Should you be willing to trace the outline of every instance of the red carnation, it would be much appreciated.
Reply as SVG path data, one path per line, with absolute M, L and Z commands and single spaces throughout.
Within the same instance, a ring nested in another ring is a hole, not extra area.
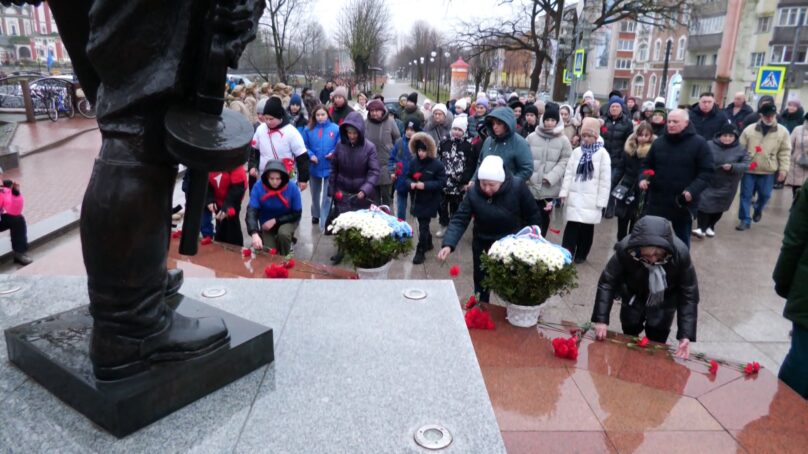
M 470 309 L 476 305 L 477 303 L 475 295 L 471 295 L 468 300 L 465 306 L 466 310 Z
M 753 171 L 758 167 L 758 163 L 756 162 L 752 162 L 749 167 L 749 170 Z
M 337 191 L 334 196 L 334 199 L 338 201 L 341 201 L 343 198 L 343 194 L 341 191 Z
M 552 340 L 552 344 L 555 356 L 568 359 L 576 360 L 578 356 L 578 337 L 574 335 L 569 338 L 563 338 L 559 337 Z
M 283 262 L 283 264 L 284 268 L 289 269 L 290 269 L 294 268 L 295 264 L 295 260 L 294 259 L 290 259 L 288 260 Z
M 294 162 L 292 159 L 288 158 L 284 158 L 283 161 L 282 161 L 287 172 L 287 173 L 291 173 L 294 168 Z
M 549 232 L 557 235 L 561 233 L 562 232 L 558 229 L 549 228 Z
M 256 147 L 257 143 L 257 142 L 254 138 L 251 142 L 251 146 L 254 148 Z
M 745 366 L 744 371 L 745 375 L 750 375 L 758 373 L 760 369 L 760 364 L 757 362 L 750 362 Z
M 265 267 L 264 273 L 267 278 L 288 278 L 289 274 L 288 275 L 288 270 L 281 265 L 277 264 L 272 264 Z
M 473 307 L 472 309 L 466 312 L 465 317 L 467 327 L 471 329 L 475 329 L 494 330 L 494 325 L 487 311 L 484 311 L 477 307 Z
M 272 248 L 269 250 L 269 254 L 271 255 L 275 255 L 277 254 L 277 250 L 276 248 Z
M 421 172 L 417 172 L 413 174 L 413 179 L 417 181 L 419 181 L 422 176 L 422 174 Z
M 655 171 L 652 169 L 648 169 L 644 171 L 643 170 L 643 175 L 650 177 L 656 176 L 655 175 Z
M 608 130 L 608 128 L 604 125 L 602 126 L 601 127 L 601 133 L 606 133 Z
M 649 340 L 645 335 L 637 344 L 638 347 L 643 347 L 643 348 L 647 346 L 649 342 Z
M 203 237 L 200 243 L 203 246 L 212 244 L 213 240 L 213 238 L 209 236 L 204 236 L 206 237 Z
M 449 269 L 449 273 L 451 277 L 457 277 L 460 273 L 460 268 L 458 265 L 454 265 Z
M 710 363 L 709 373 L 712 375 L 716 375 L 718 369 L 718 365 L 717 361 L 713 360 L 711 360 Z
M 252 250 L 248 248 L 243 248 L 242 251 L 242 256 L 245 257 L 251 257 L 252 255 Z
M 176 230 L 171 233 L 171 237 L 172 239 L 176 239 L 180 238 L 182 234 L 182 230 L 181 229 L 177 229 L 179 230 Z
M 755 146 L 755 152 L 758 153 L 762 153 L 762 151 L 763 151 L 761 146 L 760 145 L 756 145 L 758 146 Z
M 236 214 L 236 212 L 234 208 L 233 207 L 229 207 L 226 212 L 228 217 L 234 217 Z

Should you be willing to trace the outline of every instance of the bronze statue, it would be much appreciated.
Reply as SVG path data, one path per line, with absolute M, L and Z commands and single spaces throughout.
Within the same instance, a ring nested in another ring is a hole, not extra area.
M 182 272 L 168 272 L 166 262 L 171 225 L 172 196 L 178 169 L 178 161 L 189 166 L 192 180 L 181 252 L 195 254 L 205 186 L 207 172 L 245 163 L 253 128 L 249 127 L 245 138 L 244 125 L 222 111 L 226 66 L 235 67 L 244 47 L 254 38 L 264 6 L 264 0 L 128 0 L 52 0 L 48 2 L 77 76 L 88 99 L 96 106 L 103 141 L 82 205 L 80 228 L 93 325 L 90 353 L 95 375 L 100 380 L 119 380 L 147 370 L 153 362 L 183 360 L 214 351 L 228 344 L 228 330 L 221 318 L 194 319 L 178 315 L 165 301 L 182 286 Z M 4 4 L 39 4 L 38 0 L 0 0 Z

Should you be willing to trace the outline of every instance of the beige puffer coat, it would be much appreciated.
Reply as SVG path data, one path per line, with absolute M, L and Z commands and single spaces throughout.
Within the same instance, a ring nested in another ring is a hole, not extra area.
M 572 152 L 572 146 L 563 132 L 564 128 L 563 122 L 559 121 L 556 127 L 549 134 L 539 127 L 526 138 L 530 148 L 533 161 L 533 172 L 529 180 L 528 185 L 535 199 L 548 199 L 558 197 L 564 177 L 566 166 Z
M 791 134 L 791 140 L 792 150 L 790 168 L 784 185 L 801 187 L 808 177 L 808 168 L 800 165 L 799 161 L 802 155 L 808 156 L 808 126 L 808 120 L 804 124 L 796 127 Z

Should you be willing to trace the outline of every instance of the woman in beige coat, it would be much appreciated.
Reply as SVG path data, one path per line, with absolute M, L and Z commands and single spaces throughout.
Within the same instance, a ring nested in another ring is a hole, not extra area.
M 784 184 L 791 187 L 793 196 L 793 202 L 796 202 L 797 195 L 801 186 L 805 183 L 808 178 L 808 128 L 805 127 L 808 125 L 808 114 L 806 114 L 804 123 L 794 129 L 791 135 L 791 143 L 792 147 L 791 164 L 787 177 Z

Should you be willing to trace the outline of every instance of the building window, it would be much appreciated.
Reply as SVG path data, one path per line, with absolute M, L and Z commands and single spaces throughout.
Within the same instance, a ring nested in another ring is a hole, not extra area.
M 801 16 L 803 25 L 805 21 L 804 17 L 806 12 L 806 7 L 792 7 L 790 8 L 782 8 L 777 12 L 779 13 L 778 17 L 777 26 L 784 27 L 790 27 L 799 25 Z
M 793 56 L 793 46 L 777 45 L 772 47 L 770 63 L 791 63 Z M 808 46 L 799 46 L 796 58 L 796 63 L 802 63 L 806 62 L 806 51 L 808 50 Z
M 627 69 L 631 69 L 631 60 L 629 59 L 617 59 L 615 68 L 617 69 L 621 69 L 625 70 Z
M 680 37 L 678 41 L 677 50 L 677 57 L 676 55 L 677 60 L 684 60 L 686 49 L 686 38 L 684 37 Z
M 634 96 L 641 97 L 644 89 L 644 80 L 643 76 L 639 75 L 637 75 L 634 80 L 633 85 L 632 94 L 633 92 Z
M 632 51 L 634 46 L 634 41 L 632 40 L 624 40 L 622 39 L 618 41 L 618 46 L 617 50 L 620 51 Z
M 718 55 L 717 54 L 713 54 L 711 60 L 711 64 L 713 65 L 717 65 L 717 59 Z
M 704 92 L 704 90 L 702 90 L 702 86 L 697 84 L 695 84 L 691 86 L 690 98 L 699 98 L 700 94 Z
M 691 24 L 691 33 L 694 35 L 700 35 L 721 33 L 723 28 L 725 16 L 717 16 L 695 20 Z
M 632 20 L 625 20 L 621 22 L 620 29 L 621 32 L 635 32 L 636 26 L 636 22 Z
M 647 97 L 650 99 L 654 99 L 657 95 L 656 90 L 656 76 L 657 75 L 653 74 L 649 77 L 649 85 Z M 637 95 L 641 96 L 641 93 Z
M 697 55 L 696 58 L 696 65 L 699 66 L 705 66 L 706 64 L 706 55 Z
M 661 40 L 657 40 L 654 45 L 654 56 L 653 56 L 655 61 L 659 61 L 660 59 Z
M 645 43 L 643 43 L 639 45 L 637 55 L 637 60 L 641 62 L 647 61 L 648 57 L 648 45 Z
M 19 35 L 16 25 L 12 23 L 10 26 L 10 33 L 8 33 L 12 36 L 16 36 Z
M 618 78 L 614 79 L 614 89 L 622 91 L 625 91 L 628 87 L 629 83 L 629 79 L 616 79 Z
M 750 67 L 755 68 L 759 67 L 764 65 L 765 57 L 765 53 L 763 52 L 752 52 L 750 58 Z
M 766 16 L 764 17 L 759 17 L 757 23 L 756 33 L 766 33 L 770 31 L 771 27 L 772 20 L 772 16 Z

